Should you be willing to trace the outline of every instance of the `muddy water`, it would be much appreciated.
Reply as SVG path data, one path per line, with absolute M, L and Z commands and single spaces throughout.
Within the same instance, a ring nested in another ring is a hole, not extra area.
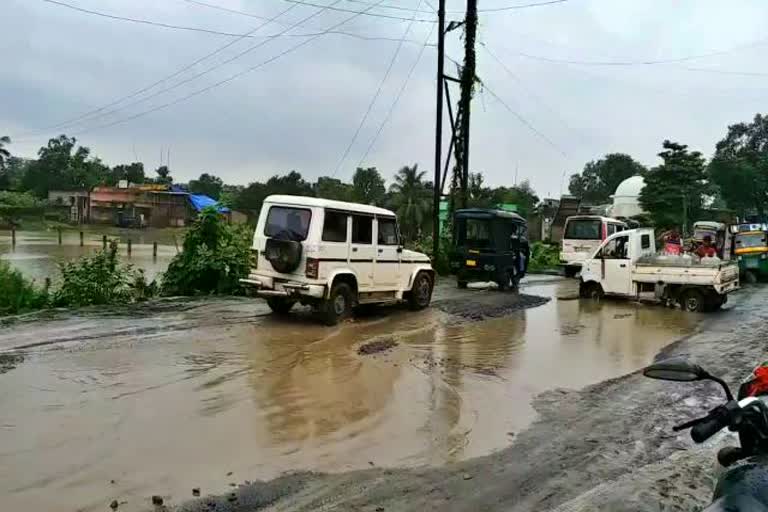
M 184 234 L 176 234 L 169 230 L 122 230 L 116 228 L 109 230 L 87 231 L 84 236 L 84 247 L 80 246 L 79 231 L 62 231 L 62 245 L 58 245 L 58 234 L 54 231 L 17 231 L 17 245 L 12 247 L 10 234 L 6 232 L 0 233 L 0 259 L 6 260 L 26 276 L 40 282 L 50 277 L 54 282 L 59 277 L 58 263 L 75 259 L 92 253 L 102 247 L 102 238 L 104 234 L 119 241 L 119 250 L 122 261 L 143 269 L 150 280 L 166 269 L 170 261 L 177 251 L 174 242 L 174 234 L 180 246 Z M 127 253 L 127 239 L 132 239 L 132 253 L 130 258 Z M 153 242 L 158 241 L 158 256 L 153 258 Z
M 105 510 L 111 499 L 125 500 L 119 510 L 142 510 L 152 494 L 162 494 L 171 504 L 190 499 L 192 487 L 202 487 L 203 494 L 225 492 L 230 483 L 273 477 L 292 468 L 331 471 L 377 466 L 440 464 L 489 453 L 509 443 L 535 416 L 530 400 L 539 392 L 559 386 L 578 387 L 641 368 L 664 345 L 693 330 L 696 316 L 662 308 L 622 303 L 557 300 L 556 296 L 573 297 L 574 282 L 560 280 L 528 285 L 526 293 L 554 297 L 548 304 L 483 322 L 457 322 L 435 309 L 417 313 L 389 309 L 336 328 L 319 327 L 304 313 L 285 320 L 273 319 L 262 305 L 248 301 L 217 300 L 162 307 L 132 317 L 112 315 L 72 317 L 19 325 L 0 331 L 0 349 L 16 354 L 0 377 L 0 501 L 10 510 Z M 388 352 L 360 357 L 356 350 L 363 342 L 392 338 L 399 344 Z M 447 300 L 487 300 L 490 292 L 444 289 L 437 294 Z

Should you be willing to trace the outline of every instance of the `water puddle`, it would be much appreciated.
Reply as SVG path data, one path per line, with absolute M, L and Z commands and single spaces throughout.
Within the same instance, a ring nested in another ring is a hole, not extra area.
M 481 321 L 459 321 L 435 307 L 417 314 L 392 308 L 335 328 L 320 327 L 306 313 L 284 320 L 271 318 L 262 304 L 246 301 L 211 300 L 186 308 L 162 308 L 138 317 L 74 317 L 20 325 L 0 331 L 0 351 L 10 352 L 19 345 L 64 337 L 65 342 L 33 345 L 0 376 L 0 494 L 7 509 L 103 511 L 114 498 L 125 502 L 119 510 L 145 510 L 153 493 L 166 496 L 166 503 L 178 503 L 192 497 L 191 490 L 200 486 L 202 494 L 226 492 L 230 483 L 269 478 L 293 469 L 337 471 L 378 466 L 441 464 L 490 453 L 506 445 L 536 416 L 530 401 L 537 393 L 556 387 L 578 387 L 633 371 L 648 363 L 661 347 L 693 330 L 697 316 L 663 308 L 619 302 L 592 303 L 557 299 L 575 294 L 575 281 L 554 280 L 527 286 L 524 293 L 553 298 L 540 306 Z M 440 290 L 436 297 L 482 303 L 494 300 L 493 292 Z M 358 353 L 364 344 L 379 341 L 382 350 Z

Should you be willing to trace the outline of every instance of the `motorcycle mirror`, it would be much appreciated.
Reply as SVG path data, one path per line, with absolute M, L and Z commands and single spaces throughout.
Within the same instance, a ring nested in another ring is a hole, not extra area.
M 669 381 L 690 382 L 710 378 L 710 375 L 702 368 L 698 365 L 694 364 L 682 359 L 670 359 L 653 364 L 647 367 L 643 371 L 643 375 L 650 378 Z

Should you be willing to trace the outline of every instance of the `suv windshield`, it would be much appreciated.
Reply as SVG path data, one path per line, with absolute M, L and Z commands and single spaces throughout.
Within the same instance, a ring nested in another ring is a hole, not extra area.
M 265 234 L 267 237 L 295 241 L 303 241 L 307 238 L 311 217 L 311 211 L 307 209 L 290 207 L 276 206 L 272 206 L 269 211 L 265 226 Z
M 765 234 L 761 233 L 751 233 L 749 234 L 738 234 L 736 237 L 736 244 L 737 248 L 766 247 L 766 239 Z
M 602 222 L 598 219 L 575 219 L 568 221 L 564 237 L 566 239 L 591 240 L 601 240 L 601 229 Z

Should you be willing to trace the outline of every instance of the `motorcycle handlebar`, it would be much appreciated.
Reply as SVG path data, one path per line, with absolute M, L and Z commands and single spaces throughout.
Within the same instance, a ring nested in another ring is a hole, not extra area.
M 702 443 L 728 425 L 727 417 L 720 415 L 715 415 L 692 427 L 690 434 L 693 441 L 697 443 Z

